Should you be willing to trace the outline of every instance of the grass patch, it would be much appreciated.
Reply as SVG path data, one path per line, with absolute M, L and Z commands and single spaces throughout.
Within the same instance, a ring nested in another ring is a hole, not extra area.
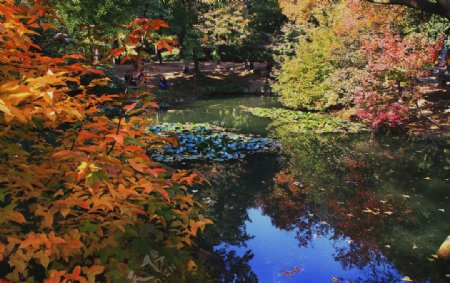
M 269 118 L 274 121 L 271 125 L 271 127 L 282 127 L 291 132 L 305 132 L 328 133 L 340 133 L 344 132 L 351 133 L 355 133 L 369 130 L 362 124 L 348 121 L 326 114 L 315 113 L 292 110 L 280 108 L 265 108 L 255 107 L 253 108 L 244 108 L 255 116 Z

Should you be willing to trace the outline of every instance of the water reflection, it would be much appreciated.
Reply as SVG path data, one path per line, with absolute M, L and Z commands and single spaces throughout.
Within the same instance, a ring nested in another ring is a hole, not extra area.
M 250 156 L 244 160 L 214 165 L 213 188 L 201 191 L 196 195 L 209 203 L 207 210 L 208 217 L 215 219 L 215 225 L 208 228 L 201 244 L 203 249 L 210 252 L 205 264 L 215 282 L 400 282 L 401 277 L 408 276 L 417 282 L 446 282 L 450 267 L 432 256 L 448 234 L 449 204 L 449 170 L 450 150 L 448 141 L 420 141 L 408 138 L 376 137 L 365 135 L 317 135 L 293 134 L 280 128 L 273 133 L 280 141 L 282 148 L 279 154 L 261 154 Z M 232 111 L 229 118 L 218 110 L 242 104 L 242 100 L 228 101 L 210 101 L 187 113 L 173 116 L 168 114 L 163 118 L 170 122 L 210 122 L 216 120 L 209 115 L 219 115 L 224 126 L 240 128 L 244 132 L 263 133 L 267 124 L 249 117 L 241 118 L 242 113 Z
M 246 134 L 258 134 L 265 135 L 269 132 L 266 129 L 271 120 L 254 116 L 244 110 L 243 106 L 251 107 L 270 106 L 274 106 L 278 105 L 277 101 L 274 97 L 260 96 L 251 96 L 247 97 L 224 97 L 219 99 L 199 100 L 182 106 L 182 108 L 176 108 L 158 112 L 155 120 L 161 123 L 166 122 L 189 123 L 209 123 L 216 126 L 236 129 L 240 132 Z
M 253 255 L 248 264 L 261 282 L 327 282 L 398 282 L 404 276 L 408 276 L 420 282 L 444 282 L 448 266 L 435 260 L 432 256 L 448 232 L 448 211 L 441 208 L 448 207 L 448 161 L 449 157 L 448 144 L 440 142 L 434 143 L 392 139 L 372 139 L 367 136 L 295 136 L 291 134 L 284 136 L 279 133 L 282 149 L 281 156 L 256 156 L 238 164 L 223 164 L 213 191 L 217 203 L 209 209 L 218 224 L 214 229 L 222 230 L 231 227 L 237 237 L 232 237 L 225 231 L 215 234 L 212 246 L 241 254 L 249 250 Z M 295 267 L 303 270 L 286 277 L 281 274 Z
M 297 236 L 297 229 L 290 231 L 274 228 L 270 217 L 263 215 L 259 209 L 249 209 L 250 221 L 245 224 L 248 232 L 257 236 L 247 243 L 248 249 L 253 251 L 254 259 L 250 261 L 250 265 L 257 276 L 260 282 L 329 282 L 333 279 L 343 282 L 359 281 L 361 277 L 374 279 L 371 274 L 377 275 L 376 280 L 368 282 L 393 282 L 401 278 L 394 268 L 382 256 L 378 261 L 374 269 L 369 265 L 361 270 L 354 267 L 344 268 L 336 257 L 336 250 L 343 250 L 350 249 L 349 239 L 335 239 L 332 227 L 322 227 L 328 232 L 314 235 L 307 247 L 298 245 Z M 239 253 L 243 253 L 246 248 L 226 247 Z M 316 226 L 316 231 L 323 230 Z M 296 272 L 288 272 L 295 269 Z M 385 272 L 380 273 L 381 269 Z

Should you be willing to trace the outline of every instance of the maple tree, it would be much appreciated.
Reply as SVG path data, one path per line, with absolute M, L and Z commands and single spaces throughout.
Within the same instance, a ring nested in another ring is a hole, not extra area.
M 413 21 L 414 13 L 409 9 L 400 5 L 392 7 L 374 5 L 366 1 L 359 0 L 349 1 L 338 1 L 279 1 L 283 8 L 292 12 L 291 18 L 306 32 L 297 40 L 295 53 L 291 57 L 283 58 L 274 88 L 281 96 L 281 100 L 286 106 L 311 110 L 334 110 L 356 106 L 357 115 L 375 130 L 384 127 L 399 127 L 410 117 L 417 107 L 415 103 L 419 96 L 416 79 L 427 75 L 427 71 L 433 68 L 443 41 L 445 21 L 431 17 L 427 20 L 422 17 L 420 21 Z M 328 38 L 321 38 L 319 34 L 328 34 Z M 424 27 L 424 22 L 428 22 L 428 28 Z M 331 43 L 325 44 L 328 39 Z
M 195 173 L 167 168 L 151 160 L 146 154 L 148 148 L 177 143 L 175 138 L 156 136 L 145 130 L 152 122 L 147 114 L 157 107 L 149 93 L 132 93 L 105 95 L 93 93 L 92 88 L 109 83 L 104 73 L 87 65 L 79 54 L 69 54 L 59 58 L 45 56 L 40 51 L 40 47 L 30 38 L 41 30 L 54 29 L 53 21 L 56 15 L 53 9 L 40 0 L 19 4 L 12 0 L 0 0 L 0 157 L 3 161 L 0 167 L 0 223 L 2 227 L 0 242 L 0 262 L 10 267 L 6 274 L 0 274 L 10 281 L 43 281 L 38 270 L 43 270 L 47 282 L 92 282 L 99 278 L 109 281 L 125 277 L 133 262 L 137 265 L 151 246 L 160 246 L 182 251 L 193 243 L 191 239 L 211 221 L 200 214 L 201 206 L 187 192 L 187 187 L 204 181 Z M 152 31 L 167 25 L 163 21 L 140 19 L 129 25 L 132 30 L 127 40 L 125 49 L 113 50 L 113 56 L 137 48 L 143 36 L 149 37 Z M 145 240 L 147 250 L 139 248 L 133 253 L 126 249 L 134 241 L 139 242 L 140 228 L 149 226 Z M 97 77 L 85 85 L 80 84 L 80 75 L 93 74 Z M 181 259 L 181 273 L 186 274 L 194 264 Z M 167 42 L 156 43 L 166 46 Z
M 439 41 L 436 43 L 423 38 L 416 37 L 404 38 L 387 28 L 383 34 L 372 35 L 363 41 L 362 51 L 365 53 L 368 59 L 368 66 L 369 72 L 362 79 L 361 87 L 356 89 L 355 94 L 355 98 L 360 108 L 358 115 L 364 119 L 370 121 L 372 127 L 376 129 L 384 126 L 395 127 L 401 125 L 409 116 L 411 103 L 420 97 L 416 87 L 416 80 L 419 75 L 424 75 L 433 65 L 438 55 L 438 51 L 441 44 Z

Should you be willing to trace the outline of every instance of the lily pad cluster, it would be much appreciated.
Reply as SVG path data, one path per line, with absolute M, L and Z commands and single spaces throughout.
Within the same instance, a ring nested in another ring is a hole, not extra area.
M 298 111 L 280 108 L 265 108 L 256 107 L 252 108 L 244 108 L 254 115 L 260 117 L 265 117 L 274 120 L 273 126 L 288 126 L 290 131 L 299 132 L 333 133 L 346 132 L 355 133 L 367 130 L 367 127 L 363 124 L 352 122 L 325 114 Z
M 150 152 L 151 157 L 156 161 L 170 163 L 191 160 L 209 160 L 219 162 L 243 158 L 248 154 L 258 152 L 267 152 L 275 149 L 279 146 L 274 140 L 270 138 L 232 133 L 225 129 L 220 127 L 216 127 L 209 124 L 191 124 L 169 123 L 164 123 L 152 126 L 149 130 L 157 134 L 162 135 L 169 133 L 176 133 L 179 140 L 179 146 L 175 147 L 167 145 L 163 145 L 163 152 L 155 151 Z

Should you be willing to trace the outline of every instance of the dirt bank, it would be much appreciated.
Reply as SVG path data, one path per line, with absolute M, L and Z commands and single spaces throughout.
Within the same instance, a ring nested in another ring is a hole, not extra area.
M 219 64 L 212 62 L 200 62 L 201 76 L 195 76 L 191 73 L 183 74 L 184 65 L 180 62 L 167 62 L 160 65 L 155 63 L 145 63 L 143 82 L 138 87 L 149 90 L 155 94 L 157 102 L 165 104 L 174 104 L 197 99 L 209 96 L 222 95 L 251 94 L 271 94 L 270 85 L 266 81 L 267 72 L 264 63 L 254 63 L 254 70 L 246 70 L 242 63 L 226 62 Z M 134 71 L 133 65 L 120 65 L 115 67 L 115 72 L 119 77 L 123 78 L 127 71 Z M 165 77 L 169 84 L 169 88 L 164 90 L 157 87 L 161 77 Z M 188 69 L 193 70 L 193 65 L 191 64 Z

